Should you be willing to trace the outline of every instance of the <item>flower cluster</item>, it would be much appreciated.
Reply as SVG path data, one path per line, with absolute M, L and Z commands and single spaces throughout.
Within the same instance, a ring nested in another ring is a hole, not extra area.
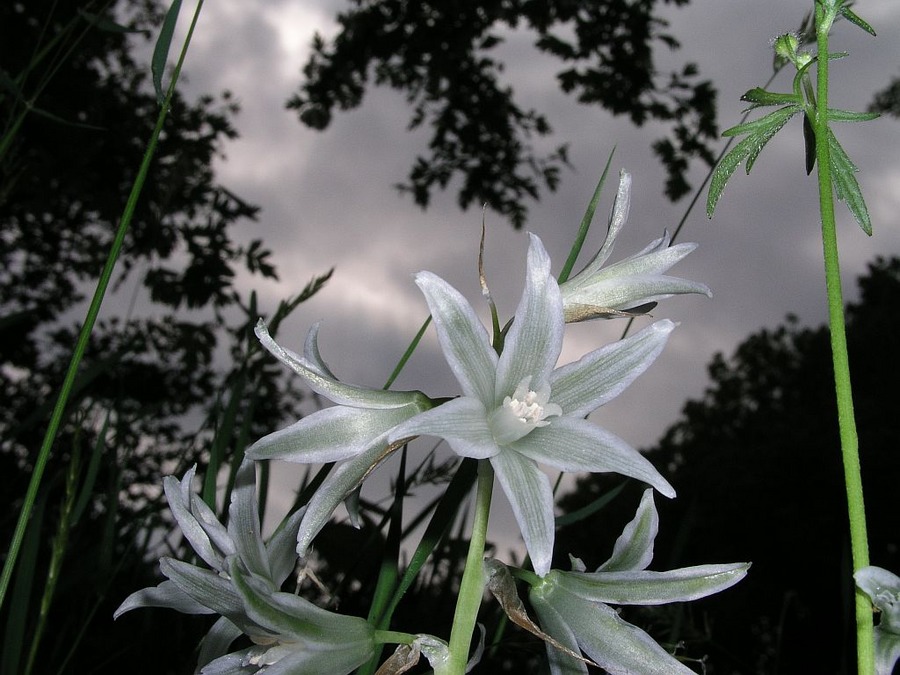
M 663 274 L 695 248 L 692 244 L 671 245 L 667 235 L 627 259 L 605 267 L 629 211 L 630 177 L 623 172 L 605 243 L 582 272 L 560 285 L 551 273 L 551 261 L 539 237 L 530 234 L 524 291 L 507 330 L 490 335 L 467 300 L 446 281 L 427 271 L 414 277 L 430 311 L 443 354 L 460 387 L 459 397 L 433 400 L 420 391 L 385 391 L 340 382 L 321 357 L 318 347 L 318 324 L 309 331 L 302 356 L 277 344 L 261 320 L 255 331 L 263 346 L 333 405 L 261 439 L 248 448 L 236 479 L 226 527 L 191 488 L 195 470 L 165 480 L 165 492 L 177 525 L 206 567 L 164 557 L 159 564 L 166 581 L 133 594 L 119 607 L 116 616 L 138 607 L 166 607 L 189 613 L 220 615 L 201 648 L 201 673 L 348 673 L 372 659 L 383 642 L 400 643 L 378 674 L 405 672 L 424 653 L 437 673 L 461 673 L 465 662 L 449 655 L 454 649 L 438 638 L 376 630 L 369 621 L 324 610 L 280 588 L 335 510 L 386 457 L 418 435 L 443 439 L 457 456 L 489 464 L 510 503 L 531 560 L 531 602 L 542 624 L 553 673 L 586 672 L 579 650 L 612 672 L 688 672 L 646 634 L 624 622 L 607 604 L 653 604 L 694 599 L 727 588 L 744 576 L 748 565 L 714 565 L 659 573 L 646 571 L 658 523 L 651 489 L 647 490 L 635 518 L 618 540 L 612 558 L 592 574 L 576 559 L 574 572 L 551 570 L 555 534 L 553 494 L 542 464 L 561 471 L 612 472 L 640 480 L 671 499 L 676 491 L 645 457 L 616 435 L 588 420 L 588 415 L 623 391 L 659 356 L 676 324 L 668 320 L 657 320 L 631 336 L 589 352 L 573 363 L 558 366 L 566 322 L 646 313 L 658 300 L 680 293 L 710 294 L 707 286 Z M 337 463 L 302 511 L 291 514 L 268 543 L 261 538 L 253 462 L 274 459 L 311 464 Z M 229 653 L 232 642 L 244 634 L 253 646 Z M 499 563 L 488 563 L 488 578 L 509 574 Z
M 544 630 L 568 649 L 569 653 L 549 645 L 547 649 L 552 673 L 588 673 L 584 664 L 570 654 L 582 650 L 595 663 L 611 673 L 640 673 L 648 675 L 688 675 L 694 672 L 679 662 L 642 630 L 624 621 L 610 605 L 654 605 L 695 600 L 721 591 L 737 583 L 746 575 L 749 563 L 705 565 L 660 572 L 645 570 L 653 558 L 653 545 L 658 529 L 658 518 L 651 490 L 646 490 L 634 519 L 628 524 L 617 541 L 611 558 L 592 573 L 587 573 L 581 560 L 572 558 L 573 572 L 553 570 L 531 588 L 529 598 Z
M 160 569 L 167 580 L 157 586 L 132 593 L 116 611 L 115 617 L 138 607 L 165 607 L 192 614 L 217 614 L 221 616 L 204 639 L 199 660 L 203 675 L 247 674 L 266 668 L 269 675 L 313 670 L 317 665 L 335 673 L 350 673 L 374 654 L 373 628 L 363 619 L 328 612 L 293 594 L 281 592 L 280 587 L 296 566 L 294 543 L 302 511 L 290 516 L 267 544 L 262 541 L 255 481 L 255 463 L 245 459 L 237 474 L 230 504 L 227 528 L 220 523 L 211 508 L 191 489 L 196 467 L 189 469 L 180 481 L 170 476 L 163 481 L 169 507 L 183 535 L 208 568 L 169 558 L 161 558 Z M 255 645 L 234 653 L 225 653 L 232 642 L 242 634 L 248 636 Z

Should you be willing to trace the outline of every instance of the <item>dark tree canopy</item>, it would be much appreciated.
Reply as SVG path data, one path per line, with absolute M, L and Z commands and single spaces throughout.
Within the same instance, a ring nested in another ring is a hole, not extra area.
M 886 88 L 876 93 L 875 97 L 869 107 L 869 111 L 885 114 L 900 118 L 900 76 L 893 79 Z
M 51 400 L 62 380 L 78 327 L 74 326 L 102 268 L 158 112 L 146 68 L 131 58 L 128 34 L 90 22 L 83 2 L 4 3 L 0 11 L 3 39 L 2 74 L 6 87 L 0 94 L 0 123 L 9 142 L 0 158 L 0 360 L 0 434 L 3 450 L 17 455 L 24 464 L 39 445 Z M 238 246 L 234 230 L 253 221 L 258 210 L 217 182 L 211 166 L 226 140 L 236 136 L 231 121 L 238 109 L 227 94 L 191 102 L 177 95 L 117 267 L 116 288 L 132 293 L 138 309 L 125 317 L 104 319 L 91 339 L 82 384 L 72 408 L 85 404 L 114 408 L 130 421 L 121 431 L 130 446 L 153 438 L 160 459 L 183 448 L 184 440 L 177 419 L 213 402 L 224 381 L 211 362 L 218 346 L 246 351 L 247 298 L 233 284 L 239 270 L 270 278 L 276 274 L 260 241 Z M 128 16 L 133 30 L 155 30 L 160 16 L 156 3 L 121 2 L 104 17 Z M 220 330 L 231 323 L 231 338 Z
M 693 63 L 668 73 L 658 71 L 658 48 L 678 49 L 678 41 L 664 30 L 668 23 L 657 14 L 659 0 L 500 0 L 463 1 L 353 0 L 354 7 L 338 15 L 340 30 L 332 42 L 315 36 L 312 55 L 304 69 L 305 80 L 288 104 L 308 127 L 326 129 L 336 111 L 359 107 L 370 80 L 403 92 L 413 111 L 409 128 L 428 126 L 433 130 L 427 153 L 417 158 L 400 190 L 411 193 L 416 203 L 426 207 L 434 188 L 446 188 L 453 178 L 461 181 L 458 197 L 461 206 L 486 203 L 521 227 L 526 217 L 525 199 L 537 199 L 542 188 L 555 189 L 567 160 L 566 144 L 545 155 L 538 154 L 531 142 L 552 132 L 550 121 L 536 110 L 521 108 L 511 87 L 502 82 L 503 63 L 496 55 L 504 30 L 523 28 L 534 34 L 536 49 L 559 59 L 565 66 L 556 76 L 561 89 L 582 103 L 597 105 L 616 115 L 627 115 L 635 125 L 659 120 L 671 126 L 670 136 L 657 140 L 653 147 L 668 171 L 666 194 L 676 200 L 691 189 L 685 177 L 690 159 L 699 157 L 711 165 L 714 160 L 708 144 L 716 137 L 715 90 L 708 81 L 701 81 Z M 664 0 L 665 4 L 685 5 L 688 0 Z
M 702 399 L 687 402 L 681 418 L 648 455 L 679 491 L 676 500 L 657 499 L 661 521 L 653 568 L 664 569 L 713 562 L 751 561 L 753 565 L 745 580 L 722 595 L 654 620 L 671 630 L 672 641 L 685 640 L 693 657 L 708 655 L 707 673 L 855 673 L 849 543 L 828 329 L 801 327 L 791 318 L 785 325 L 749 336 L 728 360 L 717 354 L 708 368 L 712 383 Z M 894 502 L 900 463 L 897 441 L 900 436 L 900 395 L 895 384 L 900 376 L 900 355 L 895 344 L 900 325 L 900 259 L 878 259 L 860 280 L 861 300 L 848 306 L 848 335 L 872 564 L 895 570 L 900 568 L 900 511 Z M 632 485 L 630 498 L 621 497 L 591 520 L 562 532 L 560 550 L 584 556 L 588 565 L 603 558 L 594 541 L 606 542 L 630 516 L 642 486 Z M 564 502 L 567 511 L 582 506 L 610 488 L 607 481 L 586 478 Z
M 154 672 L 174 672 L 190 661 L 202 624 L 195 623 L 174 641 L 169 619 L 161 624 L 156 616 L 112 624 L 112 611 L 132 589 L 154 582 L 148 547 L 167 516 L 159 488 L 162 475 L 210 462 L 214 432 L 221 431 L 221 457 L 230 458 L 247 440 L 265 433 L 295 411 L 299 395 L 278 365 L 260 354 L 251 330 L 260 312 L 251 294 L 236 287 L 236 275 L 272 279 L 276 274 L 260 241 L 239 244 L 238 229 L 250 226 L 258 210 L 216 180 L 212 163 L 235 133 L 232 123 L 237 107 L 227 94 L 190 101 L 177 94 L 120 258 L 114 284 L 127 307 L 119 315 L 105 308 L 91 338 L 65 420 L 46 472 L 32 521 L 38 554 L 33 569 L 21 564 L 12 585 L 21 596 L 4 604 L 0 625 L 29 641 L 36 621 L 31 613 L 21 626 L 10 618 L 16 607 L 37 607 L 70 467 L 74 467 L 77 488 L 89 496 L 78 522 L 68 531 L 68 551 L 35 672 L 126 672 Z M 0 555 L 7 551 L 28 479 L 69 360 L 86 304 L 105 261 L 159 110 L 149 79 L 149 67 L 133 59 L 130 40 L 140 39 L 113 26 L 114 19 L 148 35 L 158 30 L 164 6 L 154 0 L 95 3 L 72 0 L 33 0 L 0 3 L 0 496 Z M 88 469 L 94 446 L 100 448 L 101 462 Z M 31 595 L 24 580 L 32 570 L 35 574 Z M 0 657 L 0 669 L 22 673 Z M 238 420 L 235 429 L 222 428 L 228 418 Z

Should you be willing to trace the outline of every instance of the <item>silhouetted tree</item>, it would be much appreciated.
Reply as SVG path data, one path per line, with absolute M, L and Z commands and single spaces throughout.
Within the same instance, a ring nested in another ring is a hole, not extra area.
M 893 79 L 889 85 L 884 89 L 876 93 L 875 97 L 869 107 L 869 112 L 877 112 L 890 115 L 896 117 L 900 117 L 900 76 Z
M 275 272 L 259 239 L 239 245 L 235 231 L 250 224 L 258 210 L 217 182 L 212 165 L 226 141 L 236 136 L 232 120 L 238 108 L 227 93 L 190 102 L 177 94 L 119 262 L 115 284 L 130 307 L 106 312 L 93 334 L 39 498 L 44 518 L 33 518 L 37 556 L 19 567 L 17 600 L 5 602 L 0 623 L 28 644 L 35 624 L 34 611 L 22 627 L 6 620 L 17 607 L 37 607 L 66 485 L 67 466 L 76 462 L 77 489 L 91 492 L 77 523 L 71 528 L 59 585 L 34 672 L 189 672 L 201 622 L 174 639 L 171 619 L 132 618 L 112 625 L 112 610 L 132 591 L 153 582 L 157 561 L 149 559 L 166 516 L 159 486 L 163 474 L 179 472 L 192 463 L 207 464 L 216 430 L 225 462 L 242 443 L 266 432 L 294 410 L 300 397 L 277 364 L 255 356 L 251 329 L 259 313 L 250 294 L 235 287 L 237 274 L 274 279 Z M 0 4 L 0 382 L 0 547 L 6 552 L 37 451 L 74 345 L 85 302 L 102 268 L 159 110 L 146 68 L 130 53 L 134 37 L 112 21 L 148 35 L 158 29 L 164 7 L 154 0 L 115 1 L 37 0 Z M 92 450 L 99 442 L 103 461 L 89 469 Z M 24 584 L 33 570 L 31 593 Z M 224 357 L 239 365 L 223 368 Z
M 305 81 L 288 103 L 306 126 L 326 129 L 335 111 L 359 107 L 370 80 L 403 92 L 413 111 L 408 128 L 431 127 L 428 155 L 418 157 L 400 189 L 411 193 L 417 205 L 427 206 L 434 187 L 445 188 L 455 178 L 463 181 L 457 197 L 461 206 L 486 203 L 521 227 L 526 216 L 525 199 L 537 199 L 542 188 L 556 189 L 561 167 L 568 163 L 565 144 L 543 157 L 531 142 L 552 132 L 549 120 L 536 110 L 523 108 L 501 76 L 504 65 L 496 50 L 510 31 L 522 28 L 535 35 L 535 48 L 566 64 L 557 75 L 559 87 L 582 103 L 599 105 L 615 115 L 627 115 L 635 125 L 658 120 L 672 126 L 670 136 L 654 142 L 654 150 L 668 170 L 666 194 L 674 200 L 689 192 L 686 173 L 690 159 L 700 158 L 712 165 L 713 157 L 708 144 L 716 138 L 715 91 L 710 82 L 700 80 L 694 63 L 665 74 L 658 70 L 657 46 L 678 49 L 678 41 L 665 30 L 667 23 L 658 13 L 659 0 L 586 0 L 578 2 L 555 0 L 460 1 L 356 0 L 353 8 L 337 15 L 340 30 L 331 41 L 315 36 L 312 54 L 304 69 Z M 688 0 L 665 0 L 665 4 L 684 5 Z
M 845 495 L 839 445 L 828 329 L 800 327 L 790 316 L 786 325 L 749 336 L 728 360 L 717 354 L 709 367 L 712 384 L 702 399 L 686 403 L 682 417 L 648 454 L 679 492 L 676 500 L 657 499 L 662 519 L 655 560 L 660 569 L 708 562 L 753 561 L 749 575 L 739 585 L 692 608 L 693 616 L 677 615 L 667 625 L 675 640 L 684 639 L 694 656 L 708 654 L 707 673 L 854 673 L 851 572 Z M 900 394 L 894 385 L 900 377 L 900 354 L 895 346 L 900 323 L 900 259 L 878 259 L 860 280 L 861 300 L 847 308 L 849 346 L 868 519 L 871 563 L 893 570 L 900 568 L 900 511 L 893 502 L 900 466 L 897 440 L 900 436 Z M 596 561 L 604 558 L 594 542 L 608 540 L 632 510 L 641 486 L 633 486 L 631 498 L 621 497 L 591 520 L 562 532 L 560 549 Z M 562 501 L 566 510 L 587 504 L 609 486 L 593 478 L 580 481 L 576 492 Z

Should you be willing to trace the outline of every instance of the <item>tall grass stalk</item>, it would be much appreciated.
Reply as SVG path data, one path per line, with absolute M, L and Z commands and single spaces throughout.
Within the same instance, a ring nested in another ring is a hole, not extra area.
M 40 449 L 38 453 L 10 546 L 0 576 L 0 608 L 3 605 L 15 565 L 49 457 L 65 413 L 69 397 L 117 260 L 143 188 L 169 108 L 204 0 L 199 0 L 194 13 L 154 128 L 150 138 L 124 210 L 106 262 L 99 278 L 60 390 Z

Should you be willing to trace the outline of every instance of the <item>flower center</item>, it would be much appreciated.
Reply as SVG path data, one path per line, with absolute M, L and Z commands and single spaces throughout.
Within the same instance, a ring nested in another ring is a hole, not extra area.
M 525 436 L 535 428 L 546 426 L 550 423 L 547 417 L 562 415 L 562 409 L 557 404 L 549 403 L 550 386 L 539 387 L 536 391 L 530 388 L 530 377 L 526 377 L 519 384 L 512 396 L 506 396 L 501 406 L 495 409 L 489 416 L 490 427 L 495 440 L 501 446 L 509 444 Z

